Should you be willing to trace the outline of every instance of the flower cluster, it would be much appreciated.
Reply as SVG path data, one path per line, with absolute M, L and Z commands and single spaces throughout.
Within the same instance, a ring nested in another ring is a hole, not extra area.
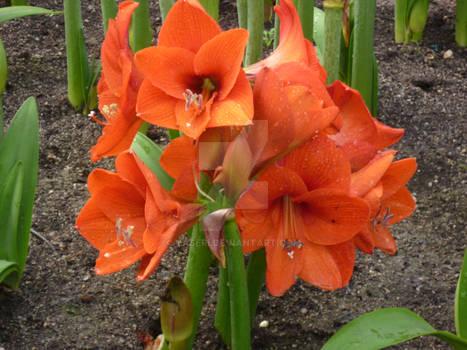
M 145 279 L 156 267 L 169 245 L 206 213 L 206 200 L 221 196 L 234 210 L 245 254 L 265 247 L 267 265 L 266 282 L 271 295 L 280 296 L 294 283 L 296 276 L 318 287 L 331 290 L 345 286 L 352 276 L 356 248 L 370 255 L 376 247 L 391 255 L 396 252 L 396 245 L 388 228 L 412 214 L 416 204 L 405 186 L 416 170 L 416 161 L 412 158 L 394 161 L 396 150 L 384 150 L 403 137 L 403 130 L 389 127 L 372 117 L 359 93 L 339 81 L 330 86 L 325 85 L 326 73 L 320 64 L 313 46 L 303 35 L 299 18 L 291 0 L 284 0 L 275 9 L 280 19 L 280 45 L 268 58 L 243 69 L 241 65 L 249 33 L 241 28 L 223 31 L 196 0 L 179 0 L 171 9 L 160 31 L 157 45 L 133 53 L 128 44 L 128 29 L 131 16 L 138 4 L 130 1 L 121 2 L 116 20 L 111 22 L 102 49 L 102 75 L 99 85 L 99 108 L 106 121 L 102 136 L 90 152 L 93 161 L 116 154 L 116 173 L 98 169 L 91 173 L 88 182 L 91 197 L 77 218 L 77 230 L 101 252 L 96 264 L 96 273 L 109 273 L 125 268 L 142 258 L 137 279 Z M 130 149 L 131 143 L 143 121 L 179 131 L 184 135 L 173 139 L 163 152 L 159 164 L 174 180 L 171 190 L 163 188 L 154 174 Z

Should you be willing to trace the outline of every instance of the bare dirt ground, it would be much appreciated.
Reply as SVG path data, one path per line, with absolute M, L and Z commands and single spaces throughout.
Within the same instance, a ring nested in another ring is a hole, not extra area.
M 325 292 L 299 281 L 281 298 L 272 298 L 265 289 L 260 299 L 253 335 L 253 349 L 318 349 L 342 325 L 361 314 L 384 307 L 406 307 L 418 313 L 436 328 L 454 332 L 453 305 L 457 279 L 466 245 L 466 178 L 467 50 L 457 47 L 454 40 L 455 0 L 431 0 L 429 22 L 421 44 L 395 45 L 393 39 L 393 0 L 378 0 L 375 27 L 375 51 L 379 63 L 380 97 L 378 119 L 391 126 L 405 128 L 407 134 L 396 146 L 400 158 L 416 156 L 419 168 L 409 187 L 417 200 L 416 214 L 393 229 L 399 249 L 396 257 L 377 252 L 372 256 L 358 254 L 354 275 L 349 285 L 342 290 Z M 143 349 L 137 333 L 158 334 L 159 297 L 171 275 L 183 275 L 188 243 L 186 238 L 179 240 L 170 250 L 153 276 L 141 284 L 135 281 L 135 267 L 109 276 L 95 276 L 93 269 L 97 253 L 73 228 L 76 216 L 88 198 L 86 178 L 95 166 L 113 168 L 113 159 L 91 164 L 88 152 L 100 134 L 101 126 L 69 107 L 66 97 L 66 65 L 63 16 L 42 16 L 16 20 L 0 25 L 0 34 L 8 54 L 9 74 L 8 89 L 4 96 L 6 124 L 28 95 L 37 98 L 40 114 L 40 168 L 33 222 L 33 227 L 50 241 L 54 249 L 35 236 L 31 236 L 29 255 L 20 290 L 0 290 L 0 349 Z M 223 349 L 213 325 L 216 296 L 217 269 L 213 265 L 196 345 L 198 349 Z M 85 31 L 89 55 L 98 56 L 102 38 L 100 0 L 82 0 Z M 400 345 L 398 349 L 448 349 L 446 344 L 429 337 Z M 234 26 L 235 8 L 232 1 L 222 1 L 222 26 Z M 61 0 L 30 0 L 31 5 L 61 10 Z M 160 24 L 156 1 L 152 1 L 152 19 L 154 31 Z M 151 135 L 163 143 L 166 137 L 161 130 L 153 130 Z M 446 50 L 453 50 L 452 58 L 442 58 Z M 269 322 L 268 328 L 258 328 L 262 319 Z

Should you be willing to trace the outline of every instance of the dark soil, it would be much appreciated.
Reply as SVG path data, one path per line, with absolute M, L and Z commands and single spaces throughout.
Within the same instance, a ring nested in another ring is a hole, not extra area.
M 455 0 L 431 0 L 429 22 L 421 44 L 395 45 L 393 38 L 393 0 L 378 0 L 375 28 L 375 50 L 379 65 L 380 97 L 378 119 L 391 126 L 406 128 L 405 138 L 396 145 L 400 157 L 416 156 L 419 168 L 409 187 L 416 198 L 418 206 L 415 215 L 392 228 L 399 247 L 397 256 L 388 256 L 378 251 L 372 256 L 358 255 L 353 278 L 348 286 L 338 291 L 326 292 L 299 281 L 281 298 L 271 297 L 265 289 L 260 300 L 253 333 L 253 349 L 317 349 L 342 325 L 361 314 L 384 307 L 404 307 L 415 311 L 438 329 L 454 332 L 453 307 L 456 284 L 466 243 L 466 178 L 467 50 L 457 47 L 454 40 Z M 112 168 L 113 159 L 91 164 L 88 152 L 102 131 L 99 125 L 71 108 L 66 99 L 66 66 L 63 16 L 40 16 L 11 21 L 0 26 L 0 34 L 8 54 L 9 74 L 8 88 L 4 96 L 6 124 L 28 95 L 37 98 L 40 114 L 40 169 L 32 227 L 48 239 L 54 249 L 35 236 L 31 236 L 29 256 L 19 291 L 0 291 L 0 349 L 143 349 L 137 334 L 148 332 L 158 335 L 159 298 L 170 276 L 183 274 L 187 252 L 187 239 L 181 239 L 172 247 L 155 273 L 146 282 L 136 283 L 134 267 L 110 276 L 95 276 L 93 268 L 98 253 L 73 228 L 76 216 L 88 198 L 85 178 L 96 166 Z M 196 344 L 197 349 L 223 349 L 213 324 L 216 296 L 217 269 L 213 266 Z M 103 39 L 99 0 L 82 1 L 85 32 L 89 55 L 97 56 Z M 398 349 L 447 349 L 448 345 L 430 337 L 402 344 Z M 235 8 L 230 1 L 223 1 L 223 27 L 235 26 Z M 61 10 L 62 0 L 30 0 L 32 5 Z M 160 25 L 156 1 L 152 1 L 152 18 L 155 31 Z M 151 134 L 164 143 L 164 133 L 155 129 Z M 443 59 L 445 50 L 452 50 L 453 58 Z M 260 328 L 259 323 L 265 319 L 270 323 L 268 327 Z

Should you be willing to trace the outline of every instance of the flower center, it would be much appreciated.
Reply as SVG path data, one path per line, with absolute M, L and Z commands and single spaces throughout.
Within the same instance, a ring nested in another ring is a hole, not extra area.
M 287 255 L 288 255 L 290 259 L 294 259 L 294 255 L 295 249 L 301 249 L 303 246 L 303 242 L 296 238 L 298 234 L 297 229 L 295 208 L 295 204 L 291 200 L 290 196 L 283 196 L 283 233 L 287 238 L 284 240 L 282 240 L 282 249 L 287 251 Z
M 118 245 L 122 247 L 125 243 L 128 247 L 129 246 L 137 247 L 136 243 L 131 239 L 135 227 L 129 224 L 126 228 L 122 228 L 122 218 L 118 218 L 116 222 L 116 237 L 118 241 Z M 119 238 L 121 238 L 122 236 L 123 240 Z
M 201 86 L 201 93 L 196 93 L 187 88 L 183 94 L 185 101 L 185 111 L 188 111 L 191 105 L 195 105 L 200 113 L 203 108 L 203 104 L 207 102 L 211 98 L 212 92 L 216 89 L 215 85 L 210 78 L 203 78 Z
M 383 228 L 389 226 L 389 220 L 393 218 L 395 214 L 390 214 L 390 207 L 388 206 L 385 211 L 381 218 L 378 219 L 381 213 L 382 206 L 380 203 L 380 205 L 377 212 L 372 220 L 375 230 L 378 225 L 381 225 Z

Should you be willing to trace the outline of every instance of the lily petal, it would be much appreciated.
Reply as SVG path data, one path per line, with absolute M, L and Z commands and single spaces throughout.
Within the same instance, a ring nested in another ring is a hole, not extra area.
M 294 198 L 294 202 L 305 204 L 302 211 L 304 226 L 307 239 L 316 244 L 325 245 L 332 245 L 339 244 L 352 239 L 361 230 L 368 221 L 369 217 L 369 208 L 367 203 L 362 199 L 348 196 L 345 192 L 332 189 L 318 189 Z
M 176 47 L 180 47 L 196 53 L 202 45 L 220 33 L 222 30 L 216 21 L 211 17 L 207 13 L 199 3 L 198 1 L 190 0 L 178 1 L 173 5 L 166 18 L 161 28 L 158 39 L 158 46 Z

